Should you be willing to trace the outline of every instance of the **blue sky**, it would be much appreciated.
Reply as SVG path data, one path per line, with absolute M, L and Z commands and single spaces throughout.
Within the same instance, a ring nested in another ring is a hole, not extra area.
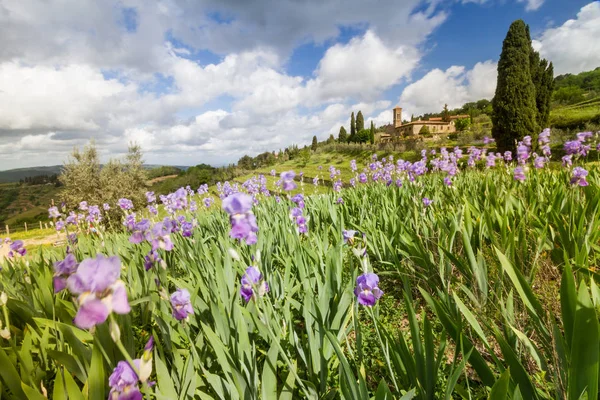
M 257 1 L 217 0 L 150 2 L 141 0 L 63 1 L 8 0 L 3 5 L 8 12 L 0 14 L 0 139 L 0 169 L 62 163 L 74 146 L 81 146 L 94 137 L 104 161 L 123 153 L 131 141 L 141 145 L 150 164 L 189 164 L 204 162 L 220 165 L 260 152 L 309 143 L 313 135 L 323 140 L 349 123 L 349 113 L 360 110 L 378 125 L 391 122 L 391 107 L 402 105 L 406 116 L 439 110 L 446 103 L 451 107 L 494 96 L 496 65 L 509 24 L 520 17 L 530 25 L 535 48 L 554 63 L 557 73 L 576 73 L 600 66 L 600 2 L 572 0 L 347 0 L 301 0 Z

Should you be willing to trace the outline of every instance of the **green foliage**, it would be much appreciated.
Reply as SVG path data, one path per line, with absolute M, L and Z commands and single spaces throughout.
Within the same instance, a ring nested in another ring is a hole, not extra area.
M 373 121 L 371 121 L 369 133 L 369 140 L 370 144 L 374 144 L 375 138 L 375 129 Z
M 370 130 L 364 129 L 363 129 L 356 134 L 355 141 L 357 143 L 366 143 L 370 142 Z
M 63 186 L 59 196 L 69 209 L 74 209 L 82 201 L 86 201 L 90 204 L 101 205 L 105 203 L 116 204 L 119 198 L 127 198 L 133 201 L 136 206 L 140 207 L 146 204 L 144 194 L 147 189 L 147 176 L 143 165 L 142 154 L 139 146 L 131 145 L 124 161 L 112 159 L 101 168 L 95 144 L 91 142 L 82 151 L 74 149 L 72 157 L 65 165 L 59 179 Z
M 311 156 L 310 151 L 308 148 L 306 148 L 300 151 L 300 153 L 299 158 L 302 164 L 306 165 L 310 160 Z
M 348 136 L 344 126 L 341 126 L 339 131 L 338 140 L 341 143 L 347 142 L 348 138 Z
M 530 60 L 531 78 L 535 88 L 536 96 L 536 107 L 537 111 L 536 118 L 537 126 L 542 129 L 548 126 L 551 102 L 554 83 L 553 66 L 551 62 L 550 63 L 545 59 L 540 59 L 539 53 L 532 48 L 530 50 Z
M 427 125 L 423 125 L 421 129 L 419 131 L 419 135 L 426 135 L 430 134 L 430 131 L 428 126 Z
M 311 149 L 312 151 L 316 151 L 318 146 L 318 141 L 316 136 L 313 136 L 313 137 L 311 145 Z
M 356 131 L 359 132 L 365 129 L 364 124 L 364 118 L 362 112 L 359 110 L 356 117 Z
M 176 175 L 181 174 L 182 170 L 176 167 L 172 166 L 162 166 L 154 168 L 153 168 L 147 171 L 147 175 L 148 179 L 152 179 L 165 176 Z
M 354 138 L 356 134 L 356 125 L 355 121 L 354 112 L 351 113 L 350 128 L 350 137 L 349 141 L 352 142 L 354 141 Z
M 552 99 L 555 104 L 562 105 L 566 105 L 578 103 L 587 99 L 600 96 L 600 66 L 592 71 L 582 72 L 576 75 L 570 74 L 559 75 L 554 80 L 555 90 Z
M 459 119 L 455 120 L 455 125 L 456 129 L 458 132 L 462 132 L 466 130 L 471 126 L 471 122 L 470 119 L 464 118 Z
M 498 78 L 495 96 L 493 100 L 492 133 L 500 153 L 509 150 L 514 151 L 517 141 L 528 135 L 536 135 L 539 131 L 536 120 L 537 115 L 535 86 L 532 81 L 530 69 L 530 55 L 531 45 L 526 24 L 521 19 L 512 23 L 503 42 L 502 52 L 498 64 Z
M 450 114 L 448 109 L 448 105 L 446 104 L 444 104 L 444 107 L 442 113 L 442 121 L 447 122 L 451 121 L 450 120 Z

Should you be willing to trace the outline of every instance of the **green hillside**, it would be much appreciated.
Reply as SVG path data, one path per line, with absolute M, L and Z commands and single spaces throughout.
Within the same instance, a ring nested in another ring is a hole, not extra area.
M 48 212 L 47 210 L 51 203 L 52 199 L 58 201 L 58 193 L 59 189 L 53 185 L 25 185 L 14 183 L 4 183 L 0 185 L 0 229 L 3 229 L 5 225 L 9 225 L 12 230 L 23 229 L 23 223 L 33 224 L 42 221 L 44 222 L 48 220 Z

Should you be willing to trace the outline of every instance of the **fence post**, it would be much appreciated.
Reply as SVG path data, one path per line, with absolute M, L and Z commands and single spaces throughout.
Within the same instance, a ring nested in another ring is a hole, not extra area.
M 43 224 L 45 225 L 45 229 L 48 229 L 48 223 Z
M 6 233 L 8 237 L 10 234 L 9 226 L 7 225 L 5 227 L 6 229 Z
M 39 221 L 40 229 L 41 231 L 43 227 L 42 226 L 42 221 Z
M 27 232 L 28 228 L 27 230 L 27 223 L 24 223 L 25 232 Z

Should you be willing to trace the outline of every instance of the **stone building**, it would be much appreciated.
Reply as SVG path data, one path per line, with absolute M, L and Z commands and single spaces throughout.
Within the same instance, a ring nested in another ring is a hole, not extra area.
M 395 107 L 393 110 L 393 125 L 398 136 L 406 137 L 419 135 L 419 134 L 425 125 L 431 134 L 448 134 L 456 132 L 455 121 L 458 119 L 469 118 L 469 115 L 461 115 L 451 116 L 449 122 L 443 121 L 441 117 L 431 118 L 427 120 L 418 120 L 403 124 L 402 121 L 402 107 Z

